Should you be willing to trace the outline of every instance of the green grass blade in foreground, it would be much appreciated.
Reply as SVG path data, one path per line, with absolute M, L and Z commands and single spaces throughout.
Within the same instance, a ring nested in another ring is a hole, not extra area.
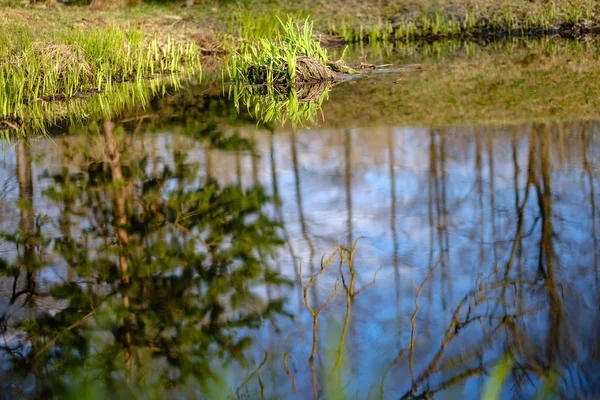
M 485 384 L 481 398 L 481 400 L 496 400 L 501 399 L 502 391 L 503 386 L 511 372 L 513 361 L 510 354 L 506 354 L 495 366 Z

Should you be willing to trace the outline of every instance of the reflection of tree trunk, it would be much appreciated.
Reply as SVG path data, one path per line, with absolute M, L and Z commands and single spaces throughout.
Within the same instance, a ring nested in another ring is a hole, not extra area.
M 396 226 L 396 196 L 395 173 L 395 153 L 393 135 L 393 130 L 388 130 L 388 153 L 389 163 L 390 185 L 391 208 L 390 217 L 393 246 L 393 258 L 396 292 L 396 299 L 397 315 L 399 323 L 401 322 L 400 281 L 399 264 L 399 257 L 398 236 Z
M 117 146 L 116 140 L 113 134 L 114 127 L 114 123 L 110 121 L 104 121 L 104 134 L 106 150 L 110 165 L 112 181 L 114 188 L 113 206 L 115 215 L 117 235 L 119 246 L 119 265 L 121 272 L 121 282 L 123 290 L 122 297 L 122 303 L 124 308 L 129 308 L 130 304 L 130 300 L 127 291 L 130 284 L 128 259 L 126 254 L 129 243 L 129 237 L 126 228 L 127 223 L 125 183 L 120 162 L 120 153 Z M 123 342 L 126 352 L 126 359 L 131 379 L 133 372 L 133 364 L 131 332 L 132 316 L 127 316 L 124 323 Z
M 27 144 L 21 140 L 17 142 L 16 150 L 17 164 L 17 175 L 19 190 L 19 198 L 21 202 L 19 228 L 23 236 L 34 235 L 33 185 L 30 150 Z M 36 288 L 35 271 L 33 270 L 35 254 L 35 250 L 34 245 L 31 239 L 27 238 L 24 243 L 23 256 L 23 260 L 26 270 L 26 288 L 24 289 L 28 296 L 24 303 L 30 303 L 33 299 Z
M 429 238 L 428 272 L 432 270 L 433 266 L 435 239 L 434 203 L 435 180 L 434 170 L 435 172 L 435 164 L 434 135 L 432 130 L 430 133 L 430 146 L 429 169 L 427 176 L 428 184 L 428 189 L 427 194 L 428 200 L 427 204 L 428 208 Z M 425 320 L 425 329 L 428 335 L 430 334 L 430 325 L 432 313 L 427 313 L 428 316 Z M 428 300 L 429 304 L 432 304 L 433 294 L 433 283 L 428 286 Z
M 71 214 L 71 210 L 73 203 L 70 196 L 66 195 L 63 199 L 64 208 L 62 214 L 59 218 L 59 224 L 63 238 L 69 242 L 72 242 L 71 226 L 70 222 Z M 68 193 L 70 190 L 70 173 L 69 164 L 70 158 L 68 154 L 69 150 L 68 142 L 65 140 L 61 140 L 61 175 L 63 179 L 62 188 L 63 193 Z M 70 257 L 66 257 L 67 265 L 67 278 L 68 282 L 74 282 L 76 278 L 73 262 Z
M 452 279 L 450 279 L 451 274 L 450 267 L 451 266 L 450 255 L 449 235 L 448 218 L 447 191 L 446 170 L 446 131 L 441 129 L 439 133 L 440 141 L 440 162 L 441 184 L 442 206 L 442 220 L 444 239 L 443 245 L 444 263 L 445 263 L 442 274 L 448 287 L 448 300 L 451 304 L 453 300 Z
M 315 273 L 313 262 L 314 252 L 314 248 L 309 236 L 303 211 L 303 206 L 298 161 L 296 137 L 295 131 L 291 132 L 292 161 L 295 181 L 296 198 L 298 215 L 299 220 L 303 237 L 309 247 L 309 269 L 311 275 Z M 317 304 L 318 298 L 317 290 L 313 290 L 312 292 L 313 300 L 312 298 L 313 304 Z M 315 372 L 312 370 L 313 380 L 315 379 Z M 314 368 L 314 364 L 310 367 Z M 316 326 L 315 328 L 315 335 L 316 333 Z M 292 248 L 290 244 L 290 249 Z
M 588 157 L 589 136 L 587 134 L 587 126 L 584 125 L 582 135 L 583 167 L 588 178 L 588 182 L 590 189 L 591 224 L 591 232 L 593 243 L 595 283 L 598 291 L 598 287 L 600 278 L 599 273 L 599 262 L 600 252 L 599 243 L 596 226 L 596 211 L 595 194 L 594 181 L 591 167 L 592 167 Z
M 122 170 L 120 163 L 120 154 L 118 150 L 116 141 L 113 134 L 114 124 L 110 121 L 104 121 L 104 133 L 106 150 L 109 160 L 113 185 L 115 183 L 113 202 L 117 228 L 117 237 L 121 251 L 119 257 L 119 264 L 122 275 L 122 281 L 124 285 L 129 285 L 129 280 L 128 261 L 125 254 L 125 250 L 129 244 L 129 238 L 126 229 L 127 220 L 126 209 L 126 195 L 124 186 L 124 182 Z
M 482 164 L 482 146 L 481 139 L 482 131 L 475 131 L 475 159 L 476 181 L 476 185 L 478 197 L 479 215 L 479 226 L 480 230 L 479 234 L 480 238 L 479 253 L 479 265 L 478 267 L 480 274 L 483 267 L 485 250 L 484 252 L 485 236 L 485 217 L 484 210 Z
M 510 255 L 505 268 L 505 277 L 508 277 L 512 269 L 517 251 L 520 248 L 521 244 L 525 213 L 525 208 L 529 198 L 529 189 L 536 179 L 535 168 L 536 162 L 537 146 L 535 138 L 532 136 L 530 143 L 527 180 L 525 185 L 523 201 L 519 204 L 518 201 L 519 199 L 518 186 L 515 187 L 515 195 L 517 198 L 517 226 Z M 516 150 L 516 146 L 513 144 L 515 167 L 515 185 L 518 185 L 518 168 Z
M 312 243 L 308 234 L 308 230 L 306 224 L 303 211 L 303 206 L 301 189 L 299 172 L 297 151 L 296 136 L 295 132 L 292 132 L 291 136 L 292 148 L 292 159 L 294 172 L 297 206 L 299 219 L 301 227 L 302 234 L 308 245 L 310 250 L 310 262 L 311 274 L 314 274 L 313 265 L 314 247 Z
M 352 161 L 351 157 L 352 151 L 352 136 L 350 131 L 346 129 L 345 134 L 345 178 L 346 194 L 347 216 L 347 239 L 346 239 L 348 246 L 352 246 L 352 230 L 353 232 L 352 223 L 352 164 L 351 166 Z
M 519 179 L 520 170 L 518 158 L 518 141 L 516 129 L 512 129 L 512 148 L 513 162 L 514 174 L 513 183 L 514 187 L 515 207 L 516 215 L 522 225 L 522 215 L 520 211 Z M 522 254 L 520 240 L 516 247 L 512 247 L 516 252 L 515 254 L 511 254 L 511 260 L 516 256 L 519 261 Z M 519 279 L 522 279 L 523 273 L 520 261 L 518 263 L 518 273 Z M 526 190 L 525 196 L 528 196 L 529 180 L 529 173 L 525 190 Z M 532 161 L 531 157 L 532 155 L 530 152 L 530 159 L 529 161 L 530 165 L 529 169 L 531 172 L 531 165 Z M 507 277 L 509 271 L 507 265 Z M 510 266 L 512 268 L 512 261 Z
M 21 294 L 26 294 L 26 298 L 24 304 L 28 306 L 27 310 L 33 312 L 36 287 L 35 267 L 35 249 L 31 239 L 26 236 L 34 234 L 33 186 L 30 150 L 28 145 L 21 140 L 19 140 L 16 147 L 17 169 L 17 177 L 19 189 L 19 199 L 21 203 L 20 210 L 20 219 L 19 228 L 23 236 L 27 237 L 24 243 L 23 256 L 23 261 L 26 271 L 26 287 L 22 290 L 16 293 L 16 286 L 20 273 L 16 272 L 12 297 L 10 303 L 14 303 Z M 40 378 L 42 371 L 42 365 L 35 363 L 32 368 L 35 379 L 35 391 L 38 395 L 41 393 Z
M 436 225 L 438 244 L 441 254 L 441 260 L 440 287 L 442 308 L 446 310 L 448 299 L 444 284 L 448 282 L 448 272 L 447 268 L 449 263 L 448 250 L 446 246 L 446 237 L 445 233 L 447 229 L 446 225 L 445 206 L 445 190 L 444 186 L 445 178 L 445 173 L 440 171 L 446 167 L 444 166 L 445 160 L 444 149 L 443 132 L 436 133 L 433 129 L 430 135 L 431 136 L 430 159 L 430 173 L 433 177 L 435 198 L 435 205 Z M 436 137 L 440 139 L 438 145 Z
M 293 263 L 297 279 L 299 279 L 299 275 L 297 267 L 298 265 L 298 261 L 296 256 L 290 239 L 287 230 L 283 214 L 282 205 L 282 200 L 279 194 L 278 180 L 277 171 L 275 151 L 276 147 L 274 142 L 275 134 L 270 134 L 270 153 L 271 173 L 272 185 L 273 199 L 275 206 L 278 220 L 281 224 L 285 243 L 288 248 Z
M 540 154 L 543 191 L 538 180 L 534 180 L 534 185 L 537 191 L 539 208 L 540 208 L 542 228 L 540 246 L 540 252 L 538 262 L 538 274 L 545 278 L 552 273 L 551 268 L 554 258 L 554 251 L 552 243 L 552 205 L 550 187 L 550 173 L 549 168 L 550 148 L 549 144 L 550 138 L 546 136 L 550 134 L 547 129 L 541 129 L 540 134 L 535 138 L 541 142 Z M 544 269 L 544 259 L 545 259 L 548 269 Z
M 208 180 L 212 179 L 213 174 L 212 157 L 212 153 L 209 147 L 205 145 L 204 149 L 205 153 L 206 174 L 207 181 Z
M 251 154 L 253 182 L 255 186 L 259 186 L 259 158 L 256 154 Z M 253 143 L 256 143 L 255 135 L 254 131 L 253 131 L 251 139 Z
M 488 162 L 489 174 L 490 196 L 490 217 L 492 232 L 493 253 L 494 261 L 494 265 L 498 262 L 497 251 L 497 244 L 496 242 L 497 234 L 495 218 L 495 180 L 494 159 L 493 138 L 489 131 L 487 137 L 487 144 Z
M 538 182 L 536 186 L 542 221 L 542 235 L 540 246 L 543 256 L 540 261 L 545 257 L 546 263 L 546 269 L 544 273 L 542 264 L 540 267 L 545 279 L 545 285 L 548 292 L 550 304 L 549 311 L 549 323 L 550 335 L 547 347 L 548 364 L 553 365 L 554 354 L 560 344 L 561 318 L 561 301 L 556 286 L 554 262 L 555 258 L 553 243 L 552 205 L 551 188 L 551 172 L 550 167 L 551 157 L 550 146 L 551 134 L 546 127 L 542 131 L 540 136 L 541 144 L 540 155 L 541 153 L 541 172 L 543 187 L 543 193 L 540 193 L 541 189 Z
M 235 156 L 236 173 L 237 185 L 240 187 L 242 187 L 242 177 L 241 164 L 240 153 L 236 151 Z

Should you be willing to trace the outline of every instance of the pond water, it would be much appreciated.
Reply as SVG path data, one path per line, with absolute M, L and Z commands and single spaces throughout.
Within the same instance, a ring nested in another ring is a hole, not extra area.
M 441 50 L 351 49 L 350 58 L 392 65 L 394 70 L 344 82 L 332 88 L 313 122 L 295 127 L 261 122 L 208 81 L 154 100 L 144 109 L 134 110 L 119 118 L 54 129 L 51 137 L 5 143 L 0 172 L 0 298 L 1 397 L 280 398 L 565 398 L 596 398 L 600 393 L 600 208 L 600 122 L 589 118 L 582 105 L 582 118 L 560 121 L 518 114 L 517 123 L 500 124 L 515 106 L 505 102 L 503 109 L 479 110 L 477 124 L 455 124 L 460 120 L 431 104 L 430 113 L 449 124 L 401 123 L 413 110 L 398 93 L 425 84 L 427 65 L 456 69 L 475 52 L 478 58 L 502 59 L 507 52 L 471 45 L 441 54 Z M 469 114 L 477 99 L 447 111 Z M 438 93 L 441 102 L 451 104 L 444 93 Z

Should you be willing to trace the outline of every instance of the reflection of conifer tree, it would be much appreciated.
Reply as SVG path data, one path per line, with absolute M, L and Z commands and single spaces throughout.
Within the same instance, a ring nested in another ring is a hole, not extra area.
M 60 208 L 79 211 L 60 215 L 62 228 L 55 242 L 55 257 L 43 260 L 49 268 L 62 258 L 77 269 L 78 282 L 60 281 L 48 283 L 54 300 L 62 305 L 52 315 L 44 313 L 29 316 L 14 329 L 24 329 L 27 335 L 14 349 L 13 370 L 24 376 L 38 374 L 42 391 L 58 396 L 66 395 L 83 383 L 97 382 L 109 393 L 124 393 L 135 388 L 139 382 L 170 382 L 168 387 L 204 385 L 213 375 L 213 364 L 220 359 L 230 359 L 245 363 L 245 350 L 251 342 L 251 329 L 283 312 L 282 298 L 265 299 L 251 291 L 254 285 L 276 286 L 288 283 L 268 266 L 278 247 L 282 245 L 277 221 L 272 220 L 266 211 L 271 199 L 259 185 L 244 190 L 235 185 L 221 187 L 211 179 L 199 183 L 196 164 L 187 162 L 183 152 L 175 157 L 173 170 L 168 164 L 155 169 L 146 168 L 148 155 L 129 152 L 123 137 L 111 121 L 103 123 L 102 142 L 90 137 L 92 143 L 101 143 L 102 147 L 82 145 L 77 151 L 64 152 L 65 164 L 75 163 L 74 154 L 83 154 L 84 164 L 77 185 L 72 185 L 64 168 L 52 181 L 46 193 Z M 28 159 L 20 147 L 19 175 L 24 197 L 31 197 L 31 177 L 27 173 Z M 74 236 L 65 227 L 80 225 L 88 220 L 91 227 Z M 24 209 L 22 228 L 33 228 L 33 214 Z
M 22 241 L 22 250 L 23 254 L 22 263 L 25 267 L 26 272 L 25 283 L 25 287 L 22 291 L 14 292 L 11 302 L 15 302 L 17 298 L 22 295 L 26 296 L 25 304 L 33 302 L 36 290 L 36 286 L 35 267 L 37 263 L 35 259 L 34 216 L 32 170 L 30 151 L 29 145 L 22 140 L 19 140 L 16 147 L 17 176 L 19 191 L 19 198 L 20 204 L 19 208 L 20 216 L 19 228 Z M 21 272 L 18 271 L 14 281 L 16 281 Z
M 34 214 L 32 168 L 29 144 L 20 139 L 16 145 L 17 178 L 19 190 L 20 212 L 19 233 L 22 251 L 22 259 L 18 261 L 18 266 L 15 270 L 13 289 L 10 304 L 15 304 L 21 295 L 25 295 L 24 305 L 26 312 L 25 316 L 32 317 L 35 315 L 35 298 L 37 289 L 36 274 L 39 264 L 36 258 L 35 249 L 36 242 Z M 42 372 L 40 364 L 31 369 L 34 378 L 36 396 L 42 396 L 43 390 L 40 379 Z M 17 284 L 21 275 L 22 266 L 24 266 L 25 272 L 25 281 L 23 289 L 17 291 Z
M 61 140 L 61 147 L 60 155 L 61 161 L 61 170 L 59 176 L 54 178 L 61 181 L 62 192 L 63 196 L 61 196 L 63 205 L 63 209 L 59 219 L 60 228 L 63 239 L 62 245 L 70 246 L 73 242 L 71 230 L 71 214 L 73 211 L 73 197 L 71 193 L 74 189 L 71 184 L 71 174 L 69 160 L 71 156 L 71 151 L 69 143 L 67 140 Z M 74 266 L 77 261 L 71 258 L 67 258 L 68 277 L 67 278 L 69 282 L 74 282 L 76 277 Z
M 119 150 L 114 135 L 114 123 L 110 121 L 105 121 L 103 125 L 104 132 L 105 148 L 108 158 L 110 167 L 111 181 L 113 185 L 113 210 L 114 210 L 119 251 L 119 267 L 121 276 L 122 292 L 122 304 L 124 309 L 128 310 L 130 306 L 130 302 L 128 290 L 130 283 L 129 264 L 128 257 L 129 235 L 127 231 L 128 218 L 126 207 L 126 193 L 125 182 L 121 166 L 121 159 Z M 133 323 L 133 315 L 129 314 L 125 316 L 122 334 L 123 347 L 125 351 L 127 367 L 129 371 L 130 378 L 133 378 L 133 363 L 131 326 Z

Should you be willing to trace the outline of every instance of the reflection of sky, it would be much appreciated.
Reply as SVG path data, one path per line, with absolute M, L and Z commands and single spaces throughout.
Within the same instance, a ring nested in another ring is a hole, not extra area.
M 154 148 L 161 165 L 173 165 L 173 149 L 178 146 L 189 151 L 188 162 L 202 164 L 201 176 L 208 170 L 222 184 L 254 185 L 254 176 L 271 193 L 273 189 L 272 173 L 274 168 L 285 228 L 295 259 L 285 247 L 276 261 L 285 275 L 295 279 L 300 262 L 304 267 L 304 279 L 318 269 L 322 254 L 329 254 L 338 245 L 362 237 L 356 253 L 357 289 L 369 284 L 378 268 L 377 283 L 354 300 L 345 347 L 349 361 L 344 370 L 353 378 L 347 393 L 359 392 L 361 399 L 377 382 L 403 346 L 409 344 L 416 289 L 432 266 L 442 262 L 419 298 L 415 368 L 417 375 L 439 346 L 453 311 L 479 275 L 489 275 L 497 264 L 502 269 L 507 263 L 517 226 L 515 179 L 520 202 L 525 197 L 531 127 L 522 127 L 515 136 L 505 128 L 483 130 L 453 128 L 444 132 L 407 128 L 306 131 L 293 135 L 289 133 L 240 132 L 257 140 L 260 158 L 208 150 L 168 133 L 146 136 L 136 142 L 131 154 Z M 598 247 L 594 247 L 593 226 L 599 229 L 597 212 L 592 220 L 591 187 L 582 160 L 582 142 L 575 124 L 572 133 L 562 138 L 562 147 L 552 140 L 551 185 L 557 277 L 569 312 L 569 321 L 579 338 L 593 341 L 590 332 L 598 321 L 594 261 Z M 259 346 L 255 349 L 259 363 L 264 354 L 260 351 L 274 346 L 291 350 L 291 360 L 299 387 L 298 399 L 311 392 L 307 361 L 310 349 L 312 321 L 296 288 L 288 293 L 288 307 L 297 319 L 280 321 L 283 334 L 274 333 L 267 327 L 258 334 Z M 34 203 L 38 212 L 48 215 L 54 222 L 44 228 L 52 235 L 59 235 L 57 220 L 60 209 L 43 195 L 51 180 L 42 177 L 44 170 L 57 171 L 61 166 L 58 147 L 45 141 L 34 141 L 31 154 L 46 154 L 45 160 L 33 164 Z M 523 241 L 513 271 L 522 270 L 525 279 L 536 280 L 541 225 L 537 194 L 531 187 L 524 214 Z M 18 197 L 14 152 L 8 152 L 0 169 L 0 184 L 10 188 L 3 194 L 1 228 L 18 227 L 19 211 L 10 206 Z M 320 344 L 318 363 L 322 366 L 328 346 L 335 353 L 347 306 L 341 292 L 322 315 L 321 338 L 332 337 L 332 345 Z M 329 273 L 319 277 L 309 300 L 320 305 L 328 298 L 337 277 L 336 265 Z M 387 385 L 390 397 L 407 390 L 409 368 L 405 359 L 389 375 Z M 453 356 L 476 345 L 482 334 L 477 327 L 470 327 L 456 339 L 446 356 Z M 598 185 L 598 146 L 588 146 L 588 159 L 593 160 L 592 175 L 595 202 L 600 200 Z M 543 341 L 548 323 L 546 313 L 529 320 L 527 328 Z M 475 398 L 482 381 L 479 377 L 452 392 L 454 396 Z M 41 279 L 55 281 L 66 277 L 65 266 L 58 262 L 56 268 L 41 271 Z M 546 307 L 543 293 L 530 292 L 526 301 Z M 502 351 L 502 341 L 489 344 L 488 358 Z M 432 383 L 443 381 L 444 373 L 433 376 Z M 543 190 L 539 161 L 534 164 Z M 11 258 L 11 250 L 0 243 L 0 249 Z M 450 368 L 445 374 L 450 377 L 455 369 Z M 156 166 L 151 161 L 148 171 Z

